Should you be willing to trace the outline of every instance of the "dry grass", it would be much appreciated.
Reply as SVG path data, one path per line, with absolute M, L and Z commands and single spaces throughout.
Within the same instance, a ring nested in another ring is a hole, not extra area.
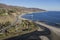
M 4 33 L 4 34 L 2 34 L 2 36 L 0 36 L 1 39 L 9 38 L 9 37 L 14 37 L 14 36 L 23 35 L 24 34 L 32 32 L 38 29 L 38 27 L 36 27 L 36 25 L 33 22 L 29 22 L 24 20 L 23 21 L 21 24 L 17 25 L 17 27 L 15 28 L 15 26 L 12 26 L 11 28 L 7 29 L 9 33 Z M 29 29 L 28 30 L 25 30 L 27 26 L 26 23 L 29 23 Z M 17 28 L 17 31 L 16 31 L 16 28 Z M 23 25 L 25 25 L 25 27 Z M 23 23 L 24 23 L 24 24 Z M 22 25 L 21 24 L 22 24 Z M 24 30 L 24 31 L 23 31 Z
M 9 21 L 10 22 L 15 22 L 13 21 L 17 19 L 16 18 L 12 16 L 8 16 L 10 15 L 6 16 L 0 16 L 0 23 L 4 23 Z

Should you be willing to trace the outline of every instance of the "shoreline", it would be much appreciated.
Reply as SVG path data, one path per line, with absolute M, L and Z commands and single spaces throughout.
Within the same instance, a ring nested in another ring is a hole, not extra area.
M 43 26 L 49 29 L 52 33 L 52 34 L 50 35 L 55 34 L 57 35 L 55 40 L 56 40 L 60 39 L 59 36 L 60 38 L 60 28 L 56 28 L 56 27 L 45 24 L 41 22 L 36 21 L 35 23 Z M 33 20 L 26 19 L 21 17 L 23 21 L 24 20 L 32 21 Z M 54 37 L 56 36 L 54 35 L 53 35 Z M 21 16 L 23 16 L 22 14 Z M 25 14 L 24 13 L 24 15 L 25 15 Z M 54 38 L 53 37 L 53 39 L 54 39 Z
M 18 14 L 19 19 L 26 20 L 30 20 L 28 19 L 22 18 L 21 16 L 28 14 L 37 13 L 39 12 L 30 12 L 28 13 L 23 13 L 19 15 Z M 39 13 L 44 12 L 48 12 L 46 11 L 42 11 Z M 30 21 L 32 21 L 31 19 Z

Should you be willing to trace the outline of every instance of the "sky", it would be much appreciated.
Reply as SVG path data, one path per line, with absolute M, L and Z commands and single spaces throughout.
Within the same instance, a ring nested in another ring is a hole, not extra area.
M 37 8 L 44 9 L 50 11 L 60 11 L 60 0 L 0 0 L 0 4 L 1 3 L 9 5 L 18 6 L 22 6 L 30 8 Z

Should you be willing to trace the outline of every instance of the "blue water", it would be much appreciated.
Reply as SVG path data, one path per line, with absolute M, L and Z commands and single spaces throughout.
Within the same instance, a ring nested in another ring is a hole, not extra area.
M 37 21 L 45 22 L 45 23 L 53 26 L 57 26 L 60 27 L 60 25 L 56 25 L 56 24 L 60 24 L 60 11 L 49 11 L 47 12 L 40 12 L 29 14 L 23 15 L 22 17 L 30 20 Z

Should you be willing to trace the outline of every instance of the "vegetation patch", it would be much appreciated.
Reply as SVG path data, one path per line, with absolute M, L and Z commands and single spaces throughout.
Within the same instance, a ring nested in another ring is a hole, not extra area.
M 0 38 L 3 39 L 10 37 L 12 37 L 16 36 L 21 35 L 32 32 L 38 29 L 37 25 L 34 24 L 36 23 L 30 22 L 27 20 L 22 20 L 22 22 L 21 23 L 17 23 L 4 31 L 4 33 L 0 34 Z M 10 25 L 10 22 L 6 22 L 7 23 L 3 24 L 7 26 Z M 4 25 L 4 27 L 5 27 L 5 26 Z

